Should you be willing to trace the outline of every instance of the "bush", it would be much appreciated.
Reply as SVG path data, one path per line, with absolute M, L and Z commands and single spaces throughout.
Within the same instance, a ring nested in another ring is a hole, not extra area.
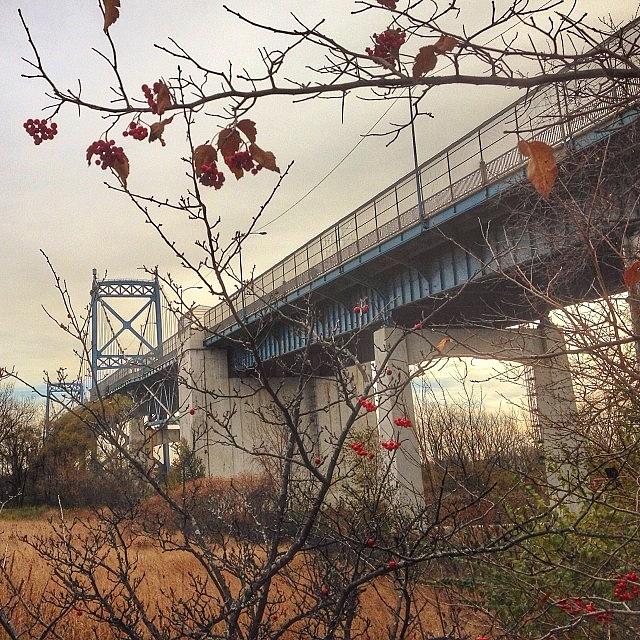
M 245 475 L 231 479 L 221 478 L 201 478 L 185 482 L 183 486 L 170 490 L 170 495 L 188 513 L 194 517 L 203 534 L 215 538 L 225 535 L 230 535 L 238 539 L 255 540 L 257 533 L 269 528 L 274 519 L 275 509 L 275 488 L 269 477 Z M 176 513 L 161 496 L 152 496 L 141 505 L 141 513 L 146 527 L 152 530 L 162 528 L 170 531 L 189 530 L 191 524 L 182 520 L 180 514 Z

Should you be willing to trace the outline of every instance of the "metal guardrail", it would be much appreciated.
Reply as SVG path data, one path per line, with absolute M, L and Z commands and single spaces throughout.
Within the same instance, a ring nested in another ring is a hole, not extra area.
M 427 219 L 454 205 L 461 200 L 517 172 L 525 163 L 517 148 L 517 136 L 544 141 L 554 147 L 560 146 L 617 115 L 617 105 L 628 102 L 621 92 L 636 100 L 640 95 L 640 81 L 628 81 L 624 84 L 601 80 L 592 80 L 548 85 L 532 91 L 505 108 L 419 166 L 421 191 L 418 195 L 415 171 L 409 173 L 251 281 L 244 289 L 244 315 L 250 314 L 344 264 L 360 254 L 420 222 L 419 199 L 423 202 L 424 214 Z M 234 324 L 235 320 L 227 303 L 221 303 L 204 313 L 204 324 L 215 334 Z M 178 332 L 163 342 L 161 357 L 153 358 L 146 369 L 157 369 L 160 362 L 178 353 Z M 117 371 L 101 381 L 100 386 L 121 387 L 140 373 L 140 369 Z M 632 33 L 640 33 L 640 21 L 636 20 L 629 27 Z M 233 297 L 239 302 L 241 294 L 239 290 Z M 592 98 L 596 87 L 597 99 Z

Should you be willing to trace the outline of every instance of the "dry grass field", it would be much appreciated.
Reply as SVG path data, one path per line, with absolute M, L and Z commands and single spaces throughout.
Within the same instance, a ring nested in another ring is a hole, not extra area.
M 156 546 L 138 539 L 129 551 L 139 559 L 140 572 L 144 574 L 136 595 L 149 606 L 150 611 L 171 609 L 171 599 L 189 598 L 190 575 L 203 575 L 202 570 L 192 556 L 180 551 L 164 552 Z M 21 538 L 53 535 L 49 519 L 59 519 L 60 513 L 53 510 L 20 518 L 0 516 L 0 543 L 5 564 L 11 560 L 14 576 L 25 580 L 36 597 L 56 588 L 51 579 L 51 570 Z M 380 579 L 367 589 L 362 598 L 361 616 L 370 623 L 365 637 L 371 640 L 389 638 L 388 626 L 392 620 L 389 608 L 395 600 L 390 580 Z M 65 640 L 108 640 L 117 637 L 106 625 L 98 623 L 84 610 L 71 611 L 60 624 L 58 631 Z M 438 636 L 443 633 L 441 613 L 445 615 L 449 607 L 436 606 L 432 594 L 425 590 L 421 615 L 410 638 L 424 637 L 424 632 Z M 284 583 L 275 587 L 284 595 L 283 603 L 279 608 L 279 619 L 284 621 L 290 614 L 297 596 L 291 592 Z M 91 517 L 87 512 L 65 512 L 65 520 L 70 521 L 77 518 L 86 520 Z M 294 638 L 298 634 L 288 633 L 282 638 Z M 0 592 L 0 601 L 6 597 L 6 593 Z M 20 615 L 27 616 L 27 612 L 23 610 Z M 25 621 L 18 619 L 18 624 Z

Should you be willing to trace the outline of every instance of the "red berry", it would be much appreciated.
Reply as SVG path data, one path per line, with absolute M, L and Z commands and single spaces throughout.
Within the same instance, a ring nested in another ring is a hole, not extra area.
M 366 546 L 371 547 L 373 547 L 374 546 L 376 541 L 375 537 L 371 537 L 366 540 Z
M 193 407 L 192 407 L 189 409 L 189 413 L 192 417 L 195 413 L 195 408 Z
M 317 466 L 321 464 L 322 462 L 322 461 L 321 457 L 317 456 L 313 459 L 314 464 Z
M 398 563 L 396 560 L 392 559 L 390 560 L 389 560 L 387 564 L 388 568 L 392 570 L 396 570 L 398 567 Z

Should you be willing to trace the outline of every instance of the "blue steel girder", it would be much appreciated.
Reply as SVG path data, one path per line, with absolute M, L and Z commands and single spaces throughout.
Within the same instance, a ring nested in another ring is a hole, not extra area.
M 98 371 L 122 369 L 133 366 L 141 366 L 150 357 L 160 357 L 163 339 L 162 331 L 161 300 L 160 286 L 157 276 L 152 280 L 125 279 L 113 280 L 99 280 L 94 268 L 91 295 L 92 337 L 92 375 L 94 384 L 98 381 Z M 154 317 L 153 338 L 149 339 L 133 325 L 146 312 Z M 127 317 L 115 309 L 109 300 L 128 300 L 138 300 L 139 304 L 134 312 Z M 119 347 L 118 338 L 124 334 L 129 334 L 136 340 L 136 353 L 122 351 L 114 354 L 114 344 Z M 111 335 L 107 336 L 101 322 L 101 311 L 109 324 Z M 110 325 L 112 321 L 117 322 L 117 330 Z M 146 349 L 146 353 L 141 353 L 142 348 Z
M 433 238 L 446 223 L 455 223 L 465 214 L 474 215 L 489 206 L 498 196 L 523 183 L 526 178 L 524 170 L 519 170 L 507 178 L 483 188 L 440 212 L 373 247 L 318 279 L 292 292 L 277 303 L 277 307 L 285 307 L 312 294 L 319 309 L 315 332 L 321 338 L 341 335 L 380 322 L 381 317 L 400 307 L 420 302 L 428 297 L 448 294 L 463 285 L 492 274 L 495 255 L 501 255 L 501 267 L 534 261 L 545 256 L 545 243 L 530 230 L 504 226 L 495 219 L 486 229 L 478 225 L 474 237 L 468 238 L 471 251 L 457 244 L 444 242 L 430 250 L 429 259 L 423 264 L 403 264 L 394 257 L 412 242 Z M 304 347 L 298 338 L 299 329 L 279 322 L 264 338 L 259 350 L 261 358 L 267 361 Z M 579 151 L 603 140 L 616 131 L 638 119 L 638 109 L 620 116 L 606 127 L 586 133 L 572 142 L 571 150 Z M 250 368 L 253 364 L 251 355 L 234 346 L 231 359 L 237 368 Z M 327 298 L 322 291 L 338 281 L 348 283 L 344 299 Z M 399 262 L 399 266 L 382 276 L 376 272 L 375 265 L 383 256 Z M 205 345 L 213 345 L 236 331 L 238 327 L 232 326 L 205 341 Z M 364 314 L 354 314 L 352 308 L 360 299 L 367 297 L 370 310 Z M 246 318 L 249 323 L 261 318 L 260 312 Z M 358 274 L 366 267 L 373 270 L 364 278 Z

